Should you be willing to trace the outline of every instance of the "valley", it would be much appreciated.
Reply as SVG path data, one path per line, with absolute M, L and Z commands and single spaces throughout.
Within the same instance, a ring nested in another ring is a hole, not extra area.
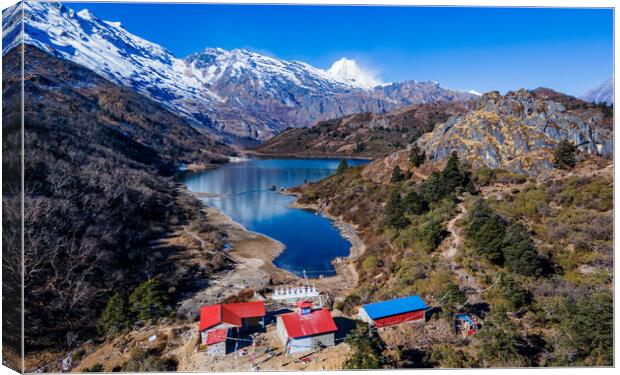
M 3 242 L 3 269 L 15 272 L 4 280 L 3 298 L 19 306 L 17 274 L 23 271 L 24 311 L 6 310 L 6 319 L 16 323 L 3 334 L 5 364 L 18 364 L 22 312 L 26 372 L 210 371 L 613 366 L 614 208 L 614 109 L 608 81 L 580 99 L 548 88 L 479 93 L 448 89 L 433 81 L 383 82 L 346 57 L 336 61 L 329 70 L 244 49 L 205 48 L 181 58 L 164 48 L 88 11 L 76 12 L 66 4 L 25 2 L 3 12 Z M 219 323 L 203 328 L 205 305 L 260 303 L 265 313 L 245 316 L 217 307 Z M 294 309 L 302 321 L 324 311 L 326 331 L 292 334 L 282 321 Z M 417 297 L 423 306 L 373 317 L 372 304 L 398 305 L 403 297 Z M 211 336 L 214 327 L 229 329 L 224 337 Z

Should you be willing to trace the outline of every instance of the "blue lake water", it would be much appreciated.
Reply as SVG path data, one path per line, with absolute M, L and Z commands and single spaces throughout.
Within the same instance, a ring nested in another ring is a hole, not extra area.
M 187 174 L 183 179 L 189 190 L 195 192 L 218 194 L 220 196 L 201 198 L 209 205 L 217 208 L 248 229 L 265 235 L 282 242 L 287 248 L 273 261 L 276 266 L 302 276 L 305 269 L 308 277 L 328 276 L 335 274 L 331 262 L 334 258 L 349 255 L 350 243 L 342 237 L 329 219 L 309 211 L 289 207 L 296 198 L 267 189 L 271 186 L 289 188 L 300 185 L 306 181 L 313 182 L 334 174 L 340 159 L 252 159 L 247 161 L 226 164 L 219 168 L 198 173 Z M 360 165 L 368 162 L 363 160 L 347 160 L 350 165 Z

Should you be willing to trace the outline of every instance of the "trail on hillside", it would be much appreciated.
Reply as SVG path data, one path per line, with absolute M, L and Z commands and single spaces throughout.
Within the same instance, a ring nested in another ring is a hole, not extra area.
M 457 225 L 465 216 L 468 211 L 463 201 L 458 204 L 459 213 L 448 222 L 447 230 L 450 234 L 446 240 L 448 243 L 441 255 L 449 262 L 451 271 L 458 277 L 460 287 L 466 289 L 464 290 L 467 295 L 467 299 L 470 304 L 474 304 L 481 301 L 478 291 L 481 289 L 474 276 L 470 275 L 455 258 L 464 241 L 461 230 Z

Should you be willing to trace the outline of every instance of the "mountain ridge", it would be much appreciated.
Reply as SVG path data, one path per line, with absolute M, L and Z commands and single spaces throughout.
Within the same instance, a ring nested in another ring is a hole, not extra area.
M 167 49 L 129 32 L 119 23 L 100 19 L 87 10 L 76 12 L 65 4 L 28 2 L 3 13 L 3 22 L 10 24 L 24 12 L 24 43 L 34 45 L 54 55 L 80 64 L 115 83 L 130 87 L 155 100 L 184 117 L 194 126 L 208 131 L 228 141 L 243 139 L 264 140 L 291 126 L 298 127 L 309 126 L 319 121 L 360 112 L 386 112 L 404 105 L 437 101 L 467 100 L 475 96 L 470 93 L 446 89 L 437 84 L 410 81 L 367 90 L 326 71 L 301 62 L 291 62 L 241 50 L 206 49 L 183 59 L 175 56 Z M 3 33 L 4 53 L 22 42 L 16 28 L 7 28 Z M 265 80 L 265 73 L 275 73 L 273 79 Z

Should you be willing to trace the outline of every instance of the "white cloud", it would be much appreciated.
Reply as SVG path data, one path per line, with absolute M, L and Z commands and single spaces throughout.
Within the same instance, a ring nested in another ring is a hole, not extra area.
M 328 72 L 334 76 L 340 79 L 362 88 L 369 89 L 384 84 L 374 71 L 366 67 L 362 67 L 354 60 L 344 57 L 333 63 Z

